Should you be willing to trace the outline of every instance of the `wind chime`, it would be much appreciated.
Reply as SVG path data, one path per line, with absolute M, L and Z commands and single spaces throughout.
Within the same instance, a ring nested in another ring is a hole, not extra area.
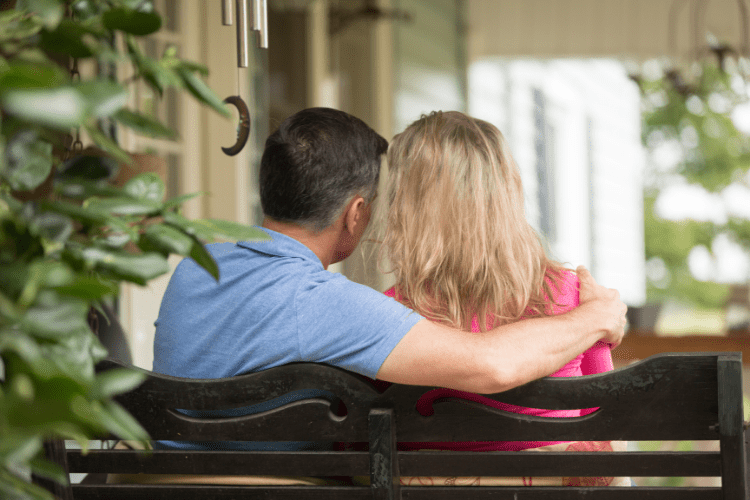
M 223 102 L 234 106 L 239 114 L 240 120 L 237 130 L 237 138 L 235 144 L 230 147 L 221 147 L 222 151 L 229 156 L 235 156 L 243 149 L 249 137 L 251 123 L 249 110 L 245 101 L 240 95 L 240 69 L 249 67 L 249 41 L 248 18 L 250 14 L 248 8 L 249 0 L 236 0 L 237 50 L 238 64 L 237 77 L 237 95 L 227 97 Z M 267 12 L 267 0 L 252 0 L 252 29 L 258 32 L 258 47 L 268 49 Z M 234 12 L 232 0 L 222 0 L 222 25 L 229 26 L 234 24 Z

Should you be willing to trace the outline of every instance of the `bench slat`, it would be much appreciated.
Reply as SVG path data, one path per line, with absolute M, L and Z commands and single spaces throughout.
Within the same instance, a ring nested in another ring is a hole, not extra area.
M 475 476 L 479 475 L 536 476 L 593 476 L 698 477 L 721 476 L 720 454 L 715 452 L 641 452 L 607 453 L 579 452 L 572 453 L 556 452 L 543 453 L 531 452 L 488 452 L 484 453 L 442 451 L 438 452 L 398 452 L 400 474 L 411 476 Z M 92 451 L 85 455 L 78 450 L 67 452 L 70 472 L 110 473 L 186 474 L 196 473 L 229 475 L 236 474 L 324 476 L 367 476 L 369 472 L 369 457 L 367 452 L 257 452 L 247 453 L 206 451 L 199 454 L 187 454 L 177 451 L 158 451 L 149 456 L 137 451 L 114 450 L 110 451 Z
M 189 485 L 101 485 L 73 485 L 72 490 L 76 500 L 202 500 L 249 500 L 253 499 L 274 500 L 298 500 L 302 498 L 313 500 L 372 500 L 372 493 L 369 487 L 339 486 L 219 486 Z
M 451 399 L 436 402 L 434 416 L 421 416 L 415 411 L 416 401 L 431 388 L 395 385 L 381 394 L 359 376 L 331 367 L 316 365 L 291 365 L 229 379 L 209 380 L 182 380 L 183 388 L 176 390 L 179 379 L 152 374 L 143 386 L 122 397 L 122 401 L 155 439 L 188 440 L 247 440 L 271 441 L 276 440 L 368 441 L 367 424 L 369 407 L 394 407 L 397 439 L 403 441 L 535 440 L 540 441 L 576 440 L 718 440 L 718 433 L 711 428 L 717 424 L 718 398 L 716 355 L 687 356 L 662 355 L 609 373 L 575 378 L 546 378 L 505 393 L 488 396 L 493 399 L 528 407 L 557 409 L 599 407 L 597 412 L 578 419 L 546 419 L 506 412 L 468 401 Z M 298 401 L 271 411 L 249 416 L 214 419 L 188 417 L 169 408 L 204 409 L 221 394 L 241 404 L 257 403 L 293 390 L 312 388 L 328 390 L 342 401 L 349 412 L 342 418 L 334 410 L 338 400 L 332 403 L 320 398 Z M 247 384 L 264 382 L 260 388 L 243 390 L 243 399 L 230 392 L 242 379 Z
M 591 476 L 598 477 L 621 476 L 648 477 L 702 477 L 719 476 L 721 472 L 720 454 L 712 452 L 635 452 L 613 453 L 579 452 L 566 453 L 562 452 L 488 452 L 479 454 L 470 452 L 446 452 L 433 453 L 401 452 L 398 459 L 403 476 L 493 476 L 536 476 L 540 477 L 555 476 Z
M 301 486 L 196 486 L 174 485 L 119 485 L 114 488 L 101 485 L 72 485 L 76 500 L 99 500 L 103 498 L 110 500 L 172 500 L 176 498 L 183 500 L 245 500 L 256 499 L 295 500 L 302 498 L 313 500 L 347 500 L 372 499 L 372 493 L 368 487 L 315 486 L 311 487 Z M 640 487 L 636 488 L 520 487 L 405 487 L 401 488 L 403 500 L 504 500 L 579 500 L 583 498 L 590 500 L 604 499 L 609 500 L 722 500 L 721 488 L 660 488 Z
M 369 456 L 367 452 L 252 452 L 208 451 L 184 453 L 179 451 L 158 451 L 148 455 L 138 451 L 119 450 L 91 451 L 86 455 L 77 450 L 72 450 L 67 452 L 70 472 L 117 473 L 182 474 L 239 475 L 245 474 L 266 475 L 329 476 L 369 476 Z
M 589 500 L 722 500 L 722 493 L 720 488 L 651 488 L 647 487 L 627 488 L 613 488 L 601 487 L 593 488 L 565 487 L 472 487 L 462 488 L 459 492 L 457 487 L 402 487 L 402 500 L 551 500 L 579 500 L 583 498 Z

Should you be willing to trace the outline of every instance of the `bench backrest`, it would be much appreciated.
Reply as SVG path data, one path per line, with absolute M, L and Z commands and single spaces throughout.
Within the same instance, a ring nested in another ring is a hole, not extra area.
M 449 399 L 435 402 L 433 415 L 423 417 L 415 410 L 416 402 L 430 387 L 393 385 L 381 393 L 368 380 L 335 367 L 313 364 L 294 364 L 227 379 L 204 380 L 182 379 L 150 373 L 142 386 L 118 399 L 156 440 L 230 441 L 324 441 L 369 443 L 369 451 L 214 451 L 156 451 L 149 454 L 124 450 L 92 451 L 86 456 L 75 450 L 56 451 L 71 472 L 315 476 L 371 476 L 371 486 L 252 486 L 74 485 L 65 494 L 77 499 L 174 498 L 187 499 L 254 498 L 310 498 L 333 499 L 378 498 L 430 499 L 447 498 L 529 498 L 548 499 L 584 498 L 746 499 L 746 461 L 742 416 L 742 365 L 740 353 L 703 353 L 699 354 L 662 354 L 612 372 L 577 378 L 545 378 L 490 398 L 525 407 L 552 409 L 600 408 L 587 416 L 567 419 L 548 419 L 510 413 L 463 400 Z M 471 441 L 475 440 L 527 441 L 610 440 L 719 440 L 720 452 L 556 453 L 510 452 L 396 451 L 396 441 Z M 481 487 L 399 487 L 398 476 L 721 476 L 722 488 Z M 323 389 L 337 396 L 331 401 L 319 398 L 299 401 L 263 414 L 215 419 L 191 418 L 174 409 L 206 410 L 241 407 L 266 401 L 299 389 Z M 120 366 L 108 360 L 99 369 Z

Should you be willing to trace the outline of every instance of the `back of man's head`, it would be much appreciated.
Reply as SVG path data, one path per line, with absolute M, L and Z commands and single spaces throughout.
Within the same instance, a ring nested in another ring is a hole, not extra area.
M 267 140 L 261 162 L 260 175 L 260 197 L 264 215 L 278 221 L 296 223 L 320 231 L 330 226 L 342 212 L 350 198 L 358 193 L 368 202 L 372 200 L 377 189 L 382 155 L 386 152 L 388 145 L 387 141 L 359 119 L 341 111 L 328 108 L 309 108 L 301 111 L 287 118 Z

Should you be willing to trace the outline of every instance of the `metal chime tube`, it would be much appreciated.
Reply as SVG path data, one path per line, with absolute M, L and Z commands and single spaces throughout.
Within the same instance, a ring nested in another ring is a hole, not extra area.
M 268 39 L 268 30 L 267 7 L 267 0 L 258 0 L 261 5 L 260 25 L 259 34 L 259 47 L 267 49 L 269 44 Z
M 231 26 L 233 23 L 233 13 L 232 0 L 222 0 L 222 24 L 225 26 Z
M 253 30 L 260 31 L 261 29 L 262 7 L 261 4 L 262 0 L 253 0 Z
M 248 0 L 237 0 L 237 41 L 238 67 L 243 68 L 247 68 L 249 65 L 249 61 L 248 28 L 247 24 L 248 14 Z

